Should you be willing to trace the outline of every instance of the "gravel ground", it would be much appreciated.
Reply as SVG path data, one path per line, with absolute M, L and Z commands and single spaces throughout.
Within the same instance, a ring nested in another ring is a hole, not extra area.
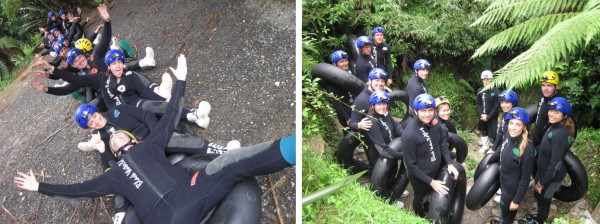
M 203 99 L 212 104 L 210 127 L 206 130 L 195 129 L 198 136 L 223 144 L 233 139 L 240 140 L 243 146 L 287 136 L 295 132 L 295 53 L 294 30 L 295 6 L 293 1 L 253 0 L 224 1 L 210 0 L 194 1 L 190 0 L 166 1 L 130 0 L 126 1 L 112 1 L 109 5 L 114 36 L 127 40 L 138 49 L 138 55 L 145 56 L 143 49 L 148 45 L 154 48 L 157 68 L 141 72 L 160 83 L 160 75 L 170 66 L 176 66 L 176 56 L 182 52 L 188 58 L 188 79 L 186 99 L 186 106 L 195 107 Z M 0 197 L 3 208 L 0 214 L 0 223 L 15 223 L 21 221 L 33 223 L 109 223 L 112 212 L 112 197 L 80 200 L 57 200 L 38 194 L 19 191 L 11 182 L 16 172 L 31 169 L 45 176 L 37 178 L 53 183 L 74 183 L 84 181 L 100 174 L 100 167 L 97 152 L 80 152 L 76 147 L 76 143 L 89 139 L 88 132 L 77 127 L 71 115 L 78 105 L 70 96 L 58 97 L 39 93 L 28 86 L 30 71 L 24 71 L 16 83 L 0 94 L 0 157 Z M 283 220 L 287 223 L 295 222 L 295 168 L 288 168 L 272 175 Z M 271 192 L 265 192 L 263 199 L 263 223 L 275 223 L 278 219 Z M 100 23 L 96 10 L 84 10 L 84 15 L 94 19 L 85 29 L 92 30 Z M 258 177 L 263 192 L 270 188 L 266 177 Z M 51 86 L 55 81 L 46 81 Z

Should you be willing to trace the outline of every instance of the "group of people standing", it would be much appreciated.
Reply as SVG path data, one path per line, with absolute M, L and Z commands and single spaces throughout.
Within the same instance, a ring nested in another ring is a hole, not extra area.
M 456 133 L 456 126 L 450 121 L 451 103 L 445 96 L 434 97 L 430 95 L 425 81 L 431 70 L 431 63 L 424 59 L 417 60 L 413 66 L 414 73 L 404 90 L 408 98 L 408 119 L 401 123 L 393 119 L 389 111 L 391 89 L 386 86 L 393 83 L 390 47 L 384 43 L 385 31 L 382 27 L 374 27 L 371 32 L 371 38 L 362 35 L 356 39 L 356 47 L 359 53 L 353 67 L 349 66 L 349 54 L 342 50 L 336 50 L 331 56 L 332 64 L 363 81 L 366 86 L 360 94 L 354 95 L 342 86 L 329 83 L 324 86 L 336 97 L 331 101 L 336 110 L 339 123 L 350 130 L 360 132 L 367 144 L 366 154 L 371 169 L 380 156 L 391 159 L 400 159 L 404 162 L 414 193 L 412 208 L 417 215 L 424 217 L 427 210 L 427 196 L 432 190 L 441 194 L 447 194 L 449 189 L 436 179 L 443 168 L 456 178 L 460 175 L 453 163 L 455 155 L 448 147 L 448 132 Z M 488 163 L 500 162 L 500 196 L 498 201 L 501 209 L 501 220 L 492 220 L 492 223 L 513 223 L 517 210 L 529 188 L 533 187 L 539 210 L 530 222 L 545 223 L 547 219 L 552 196 L 559 187 L 566 174 L 566 169 L 563 159 L 573 143 L 575 129 L 571 114 L 571 104 L 559 91 L 559 75 L 552 71 L 543 72 L 541 82 L 542 96 L 539 103 L 535 120 L 530 120 L 530 116 L 525 109 L 518 107 L 518 96 L 514 90 L 500 90 L 488 86 L 493 78 L 493 73 L 488 70 L 482 72 L 481 77 L 484 86 L 478 89 L 476 103 L 478 118 L 478 127 L 482 135 L 480 143 L 483 147 L 477 151 L 483 154 L 493 154 Z M 402 138 L 400 150 L 390 147 L 390 143 L 396 138 Z M 534 121 L 533 140 L 529 139 L 529 128 Z

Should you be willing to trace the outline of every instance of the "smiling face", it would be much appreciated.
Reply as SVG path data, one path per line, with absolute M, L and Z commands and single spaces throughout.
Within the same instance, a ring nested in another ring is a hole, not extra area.
M 441 119 L 445 121 L 449 120 L 451 115 L 451 111 L 450 106 L 446 103 L 445 103 L 438 106 L 438 115 Z
M 557 110 L 549 110 L 548 112 L 548 116 L 549 122 L 553 124 L 561 122 L 564 118 L 565 117 L 564 113 L 561 112 Z
M 76 57 L 73 61 L 72 65 L 76 68 L 80 70 L 82 70 L 88 67 L 88 64 L 86 58 L 83 54 L 81 54 L 77 56 Z
M 502 100 L 500 104 L 501 108 L 504 113 L 508 112 L 509 110 L 513 108 L 513 104 L 510 102 L 503 100 Z
M 377 45 L 381 45 L 379 44 L 383 43 L 384 36 L 383 33 L 377 32 L 379 33 L 376 33 L 373 37 L 374 40 Z
M 106 126 L 107 121 L 105 117 L 101 114 L 99 112 L 95 112 L 89 120 L 87 124 L 87 127 L 92 128 L 90 129 L 98 130 Z
M 121 132 L 116 132 L 118 133 L 113 134 L 110 139 L 110 147 L 113 154 L 118 158 L 120 157 L 122 153 L 126 152 L 130 147 L 131 149 L 132 145 L 127 146 L 123 148 L 123 151 L 119 151 L 120 148 L 125 145 L 130 143 L 132 141 L 130 137 L 126 134 Z
M 417 110 L 416 113 L 420 121 L 426 124 L 430 123 L 434 116 L 434 113 L 436 111 L 432 108 L 423 108 L 425 109 Z
M 377 91 L 384 90 L 386 81 L 383 79 L 371 79 L 373 80 L 369 80 L 370 85 L 373 92 Z
M 348 67 L 349 63 L 348 59 L 344 58 L 342 59 L 336 63 L 336 65 L 337 67 L 342 69 L 344 70 L 348 70 Z
M 511 137 L 516 137 L 522 134 L 525 127 L 524 122 L 521 121 L 516 119 L 510 119 L 508 123 L 508 130 Z
M 371 45 L 367 44 L 368 45 L 365 45 L 362 47 L 360 49 L 361 54 L 368 56 L 371 55 L 372 48 Z
M 375 112 L 380 115 L 385 115 L 387 113 L 388 105 L 387 103 L 383 102 L 381 103 L 380 103 L 373 105 Z

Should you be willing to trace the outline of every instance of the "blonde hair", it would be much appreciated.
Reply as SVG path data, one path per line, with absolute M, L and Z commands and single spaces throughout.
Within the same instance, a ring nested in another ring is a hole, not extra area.
M 526 126 L 522 126 L 524 127 L 523 129 L 522 138 L 518 148 L 519 148 L 519 156 L 522 156 L 527 146 L 528 142 L 528 132 L 526 128 L 525 128 Z M 525 125 L 525 123 L 523 124 Z
M 569 116 L 568 116 L 564 119 L 565 121 L 565 126 L 569 129 L 569 133 L 572 139 L 576 138 L 574 137 L 575 129 L 575 125 L 573 119 Z

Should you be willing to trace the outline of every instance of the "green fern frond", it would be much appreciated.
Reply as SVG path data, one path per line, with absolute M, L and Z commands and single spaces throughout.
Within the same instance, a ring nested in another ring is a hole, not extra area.
M 10 37 L 4 37 L 0 38 L 0 51 L 5 51 L 16 48 L 19 48 L 21 42 Z
M 597 9 L 600 9 L 600 0 L 589 0 L 589 1 L 586 5 L 583 10 L 585 11 L 589 11 Z
M 564 14 L 555 14 L 531 19 L 503 31 L 495 35 L 486 41 L 482 46 L 477 49 L 471 58 L 472 59 L 485 55 L 490 54 L 503 49 L 508 49 L 517 46 L 526 46 L 530 45 L 554 26 L 559 23 L 568 19 L 569 19 L 578 14 L 579 13 L 566 13 Z
M 583 12 L 554 26 L 551 30 L 534 43 L 529 49 L 512 60 L 497 72 L 499 75 L 493 82 L 494 86 L 505 86 L 509 89 L 516 87 L 521 87 L 536 82 L 540 79 L 542 72 L 550 68 L 561 60 L 566 58 L 570 55 L 582 50 L 587 46 L 590 37 L 596 37 L 600 32 L 600 14 L 600 10 L 592 10 Z
M 588 0 L 556 0 L 552 1 L 544 0 L 505 0 L 503 5 L 495 3 L 486 9 L 483 15 L 469 26 L 489 25 L 493 25 L 505 23 L 512 24 L 525 19 L 556 13 L 577 12 L 582 10 Z
M 6 77 L 9 73 L 9 69 L 7 65 L 2 61 L 0 59 L 0 80 L 4 77 Z

